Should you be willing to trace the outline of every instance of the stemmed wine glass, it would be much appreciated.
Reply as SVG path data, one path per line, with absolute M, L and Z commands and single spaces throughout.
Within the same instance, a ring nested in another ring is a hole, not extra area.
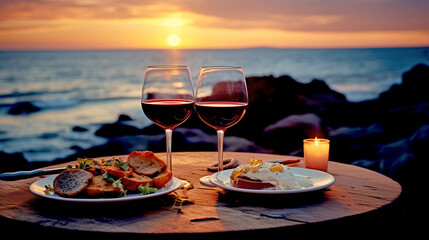
M 248 104 L 248 96 L 246 83 L 244 73 L 242 67 L 201 67 L 196 88 L 195 101 L 195 106 L 196 112 L 202 121 L 216 130 L 218 138 L 218 166 L 219 172 L 223 170 L 223 139 L 225 130 L 239 122 L 244 115 Z M 208 175 L 199 180 L 206 185 L 211 185 L 208 179 Z
M 166 136 L 167 168 L 172 172 L 172 154 L 171 149 L 172 133 L 173 129 L 187 120 L 190 116 L 193 110 L 194 106 L 193 84 L 188 66 L 164 65 L 166 66 L 148 66 L 145 71 L 143 82 L 141 102 L 142 108 L 146 116 L 154 123 L 164 128 Z

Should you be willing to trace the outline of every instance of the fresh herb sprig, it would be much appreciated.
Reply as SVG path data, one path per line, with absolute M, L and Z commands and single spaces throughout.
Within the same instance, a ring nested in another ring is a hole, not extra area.
M 158 190 L 157 189 L 156 187 L 149 187 L 149 183 L 148 183 L 144 186 L 140 185 L 138 188 L 138 190 L 142 195 L 146 195 L 154 193 Z
M 55 192 L 53 188 L 50 184 L 44 185 L 45 188 L 44 193 L 48 195 L 53 195 Z
M 125 197 L 127 193 L 127 189 L 124 188 L 124 186 L 121 181 L 122 180 L 121 178 L 117 178 L 111 175 L 106 172 L 103 175 L 104 179 L 105 179 L 110 182 L 112 182 L 113 187 L 118 188 L 120 189 L 121 193 L 119 196 L 120 197 Z
M 115 161 L 113 163 L 113 165 L 120 168 L 121 170 L 126 171 L 129 169 L 129 161 L 125 162 L 120 158 L 116 159 L 114 159 Z
M 97 165 L 99 162 L 95 160 L 87 158 L 79 158 L 77 159 L 79 166 L 79 168 L 85 170 L 86 170 Z

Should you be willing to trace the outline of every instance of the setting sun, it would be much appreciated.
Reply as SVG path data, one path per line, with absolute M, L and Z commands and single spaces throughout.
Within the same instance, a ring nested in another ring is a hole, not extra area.
M 178 46 L 180 42 L 180 38 L 179 36 L 175 34 L 172 34 L 167 37 L 167 42 L 169 46 L 174 47 Z

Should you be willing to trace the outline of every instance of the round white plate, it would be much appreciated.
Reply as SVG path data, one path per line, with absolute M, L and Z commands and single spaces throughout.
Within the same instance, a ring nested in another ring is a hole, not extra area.
M 295 175 L 297 182 L 302 188 L 298 189 L 285 190 L 265 189 L 252 189 L 238 188 L 231 185 L 230 180 L 230 176 L 233 169 L 226 170 L 213 174 L 210 178 L 210 182 L 219 187 L 223 189 L 233 191 L 245 193 L 260 194 L 286 194 L 308 192 L 323 189 L 331 185 L 335 182 L 335 178 L 328 173 L 316 170 L 301 168 L 293 167 L 289 167 L 293 174 Z
M 39 180 L 31 184 L 29 188 L 32 193 L 38 196 L 50 199 L 73 202 L 94 202 L 99 203 L 114 202 L 118 202 L 138 200 L 144 199 L 151 198 L 167 194 L 174 191 L 182 186 L 182 182 L 178 179 L 174 177 L 169 182 L 166 187 L 159 189 L 153 194 L 142 195 L 139 193 L 128 194 L 124 197 L 116 198 L 69 198 L 63 197 L 55 193 L 51 195 L 44 192 L 45 186 L 49 184 L 53 187 L 53 181 L 58 174 L 56 175 L 52 175 L 45 178 Z

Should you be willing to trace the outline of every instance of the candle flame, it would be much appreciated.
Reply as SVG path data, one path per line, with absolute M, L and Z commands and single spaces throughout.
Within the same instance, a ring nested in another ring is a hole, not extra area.
M 318 146 L 318 141 L 316 136 L 315 139 L 315 145 Z

